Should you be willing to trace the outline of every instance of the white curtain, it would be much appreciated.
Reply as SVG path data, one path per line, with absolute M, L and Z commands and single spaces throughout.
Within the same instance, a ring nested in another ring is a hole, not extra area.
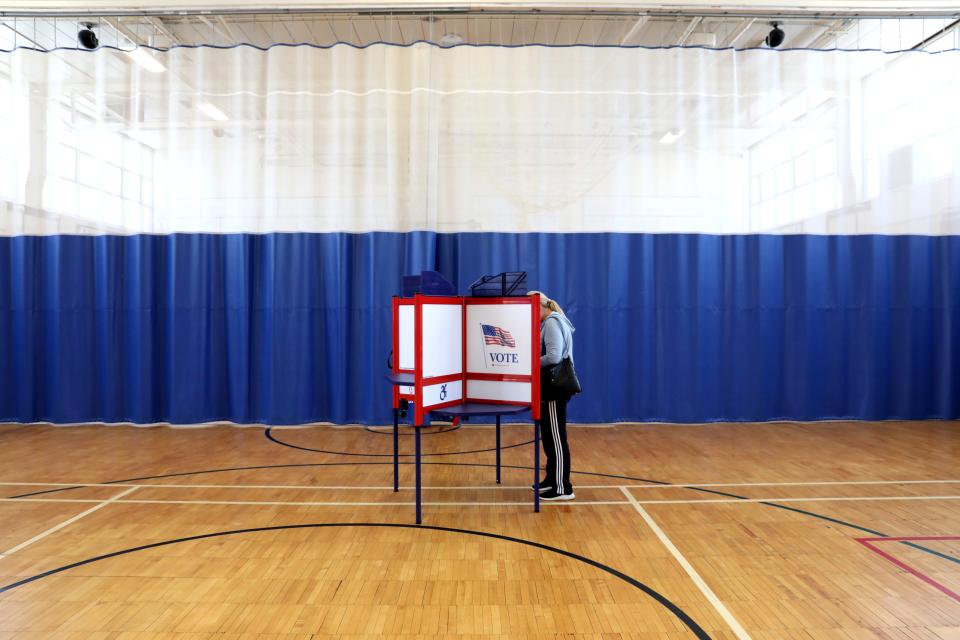
M 116 50 L 37 52 L 20 49 L 0 57 L 0 234 L 430 230 L 445 231 L 595 231 L 742 233 L 960 233 L 960 51 L 906 53 L 680 49 L 441 47 L 421 43 L 413 46 L 315 47 L 139 50 L 132 56 Z

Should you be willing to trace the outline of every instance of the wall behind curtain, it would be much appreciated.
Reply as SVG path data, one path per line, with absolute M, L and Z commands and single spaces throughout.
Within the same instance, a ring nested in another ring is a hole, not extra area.
M 165 69 L 151 74 L 120 51 L 0 52 L 0 135 L 10 143 L 0 146 L 0 421 L 190 423 L 223 420 L 280 424 L 318 421 L 386 423 L 389 391 L 382 377 L 389 348 L 389 306 L 404 274 L 437 268 L 464 289 L 481 274 L 526 269 L 532 285 L 559 299 L 576 325 L 576 361 L 587 390 L 570 405 L 571 420 L 588 421 L 960 418 L 960 127 L 954 109 L 960 98 L 960 52 L 887 54 L 877 52 L 656 50 L 583 48 L 443 48 L 422 44 L 409 47 L 180 49 L 150 53 Z

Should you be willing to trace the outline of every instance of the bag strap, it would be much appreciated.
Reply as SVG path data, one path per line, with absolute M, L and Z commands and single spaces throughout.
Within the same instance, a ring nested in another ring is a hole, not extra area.
M 560 322 L 559 318 L 557 318 L 552 315 L 547 317 L 547 320 L 554 319 L 559 326 L 560 331 L 563 342 L 563 347 L 566 347 L 566 340 L 563 333 L 562 326 Z M 562 354 L 563 349 L 561 349 Z M 563 359 L 561 357 L 561 362 Z

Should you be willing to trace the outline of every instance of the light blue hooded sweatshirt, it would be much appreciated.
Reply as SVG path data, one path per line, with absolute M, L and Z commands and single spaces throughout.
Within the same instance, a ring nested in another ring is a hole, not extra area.
M 540 364 L 541 368 L 558 364 L 565 358 L 569 356 L 572 363 L 573 359 L 573 334 L 575 328 L 566 316 L 557 312 L 552 312 L 548 317 L 541 321 L 541 357 Z

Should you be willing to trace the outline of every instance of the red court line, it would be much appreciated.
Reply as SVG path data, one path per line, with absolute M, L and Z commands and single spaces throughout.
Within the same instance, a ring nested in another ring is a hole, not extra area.
M 889 537 L 855 538 L 855 540 L 895 565 L 940 591 L 955 601 L 960 602 L 960 595 L 933 579 L 876 547 L 871 543 L 880 542 L 930 541 L 949 541 L 960 540 L 960 536 L 911 536 L 909 537 Z

